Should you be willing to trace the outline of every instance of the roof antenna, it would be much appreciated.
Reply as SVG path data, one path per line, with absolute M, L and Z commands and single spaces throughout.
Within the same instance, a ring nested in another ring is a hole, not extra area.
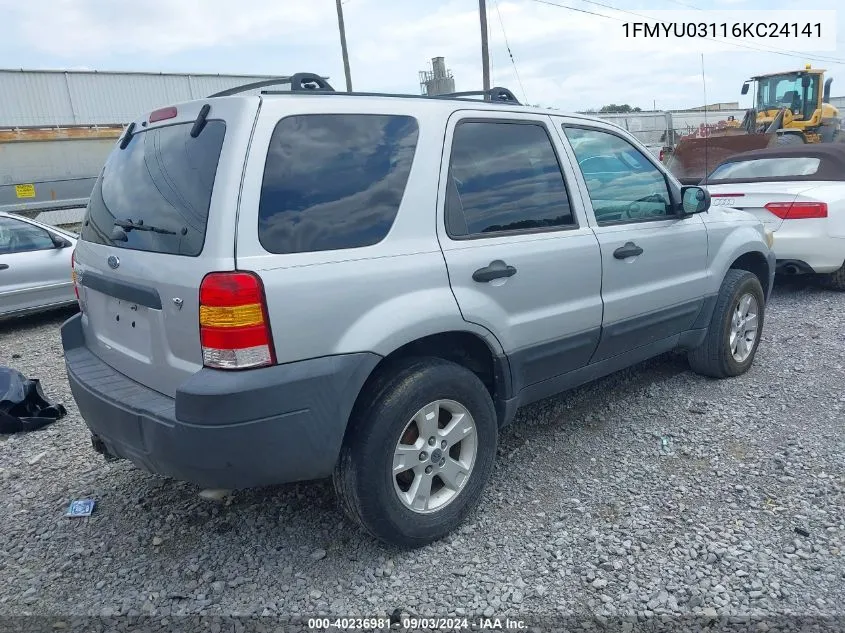
M 705 166 L 704 184 L 706 185 L 709 174 L 708 154 L 710 133 L 708 126 L 708 121 L 707 116 L 708 108 L 704 62 L 704 56 L 701 52 L 701 68 L 704 105 L 704 131 L 705 135 L 704 142 Z

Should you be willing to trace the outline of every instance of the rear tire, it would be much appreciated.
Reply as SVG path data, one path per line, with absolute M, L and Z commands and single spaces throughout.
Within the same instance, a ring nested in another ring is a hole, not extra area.
M 831 273 L 821 275 L 821 279 L 824 286 L 828 288 L 840 291 L 845 291 L 845 263 L 839 269 Z
M 759 343 L 764 322 L 765 298 L 759 279 L 753 274 L 745 270 L 731 269 L 727 273 L 722 283 L 705 340 L 699 347 L 689 352 L 688 359 L 691 367 L 696 373 L 715 378 L 723 378 L 735 376 L 745 373 L 752 365 Z M 748 318 L 753 310 L 755 317 L 753 321 Z M 752 324 L 756 326 L 752 334 L 749 330 Z
M 776 145 L 780 146 L 789 145 L 794 145 L 805 144 L 805 139 L 799 134 L 790 133 L 784 134 L 778 136 Z
M 440 539 L 455 529 L 478 503 L 493 467 L 498 439 L 498 425 L 493 401 L 485 386 L 475 374 L 460 365 L 437 358 L 418 358 L 401 361 L 392 367 L 363 391 L 356 405 L 333 478 L 336 493 L 346 515 L 375 537 L 387 543 L 407 547 L 419 547 Z

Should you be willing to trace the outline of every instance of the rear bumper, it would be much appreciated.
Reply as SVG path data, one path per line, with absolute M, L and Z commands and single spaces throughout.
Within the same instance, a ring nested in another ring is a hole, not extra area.
M 774 249 L 778 263 L 790 260 L 796 260 L 804 263 L 810 268 L 808 272 L 823 273 L 833 272 L 839 269 L 845 261 L 845 238 L 827 237 L 824 233 L 785 226 L 791 221 L 785 221 L 779 230 L 774 233 Z M 799 220 L 791 223 L 804 223 L 813 221 Z
M 108 452 L 128 460 L 148 471 L 210 488 L 237 489 L 327 477 L 332 472 L 341 447 L 349 415 L 360 388 L 381 357 L 367 353 L 331 356 L 266 368 L 236 372 L 202 369 L 179 387 L 174 400 L 127 378 L 99 359 L 85 345 L 80 315 L 76 315 L 62 325 L 62 339 L 69 382 L 81 415 L 94 436 L 102 442 Z

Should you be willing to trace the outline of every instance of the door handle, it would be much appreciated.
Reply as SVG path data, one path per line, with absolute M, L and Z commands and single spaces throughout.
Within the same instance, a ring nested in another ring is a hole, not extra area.
M 513 276 L 517 271 L 516 267 L 511 266 L 500 260 L 495 260 L 488 265 L 475 271 L 472 276 L 473 280 L 477 282 L 488 282 L 500 278 L 505 278 Z
M 9 265 L 7 264 L 0 264 L 0 270 L 5 270 L 9 268 Z
M 625 259 L 625 258 L 638 256 L 643 253 L 643 249 L 635 244 L 634 242 L 627 242 L 624 246 L 617 248 L 613 253 L 615 258 L 620 259 Z

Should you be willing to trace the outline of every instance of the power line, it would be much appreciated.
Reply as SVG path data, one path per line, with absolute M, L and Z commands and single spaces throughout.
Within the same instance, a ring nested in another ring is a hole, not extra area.
M 772 47 L 760 44 L 766 48 L 762 49 L 754 46 L 739 44 L 729 40 L 721 38 L 716 38 L 704 37 L 704 39 L 716 42 L 723 42 L 732 45 L 762 52 L 768 52 L 805 59 L 812 59 L 815 61 L 819 61 L 839 63 L 845 63 L 845 60 L 828 56 L 816 56 L 812 57 L 802 54 L 798 51 L 794 51 Z M 655 18 L 647 16 L 599 2 L 596 0 L 581 0 L 586 3 L 617 11 L 645 19 L 655 21 L 659 21 Z
M 676 0 L 666 0 L 667 2 L 693 9 L 697 11 L 705 11 L 705 10 L 697 6 Z M 787 49 L 780 49 L 761 43 L 758 45 L 766 49 L 770 49 L 774 51 L 780 50 L 786 52 L 795 54 L 799 56 L 804 57 L 800 51 L 798 51 Z M 829 61 L 835 63 L 843 63 L 837 58 L 824 55 L 819 55 L 819 61 Z M 828 59 L 821 59 L 826 58 Z
M 778 54 L 792 56 L 804 59 L 813 59 L 817 61 L 821 61 L 839 63 L 845 63 L 845 60 L 828 56 L 820 56 L 810 57 L 797 51 L 788 50 L 771 47 L 761 44 L 766 50 L 753 46 L 740 44 L 723 38 L 715 38 L 705 37 L 701 39 L 705 39 L 717 42 L 723 42 L 732 45 L 762 52 L 770 52 Z M 619 8 L 593 0 L 581 0 L 587 3 L 645 19 L 655 21 L 659 21 L 655 18 Z
M 604 18 L 611 19 L 622 22 L 624 20 L 610 16 L 578 8 L 565 5 L 558 4 L 554 2 L 547 0 L 531 0 L 540 4 L 544 4 L 573 11 Z
M 702 10 L 700 8 L 693 5 L 682 2 L 679 0 L 665 0 L 668 2 L 682 6 L 698 10 Z
M 730 45 L 751 50 L 807 60 L 839 64 L 845 64 L 845 59 L 835 58 L 824 58 L 816 56 L 797 54 L 776 49 L 768 50 L 742 44 L 728 40 L 723 40 L 706 37 L 702 38 L 719 43 L 726 43 Z M 554 2 L 550 0 L 533 0 L 531 1 L 573 11 L 622 22 L 626 21 L 623 19 Z M 584 2 L 641 18 L 656 21 L 656 18 L 646 16 L 621 9 L 592 0 L 580 0 Z
M 518 71 L 515 60 L 510 48 L 504 25 L 502 17 L 499 8 L 498 1 L 494 0 L 494 2 L 502 31 L 507 50 L 514 69 L 515 74 L 523 94 L 523 97 L 526 103 L 528 102 L 527 94 L 525 90 Z

